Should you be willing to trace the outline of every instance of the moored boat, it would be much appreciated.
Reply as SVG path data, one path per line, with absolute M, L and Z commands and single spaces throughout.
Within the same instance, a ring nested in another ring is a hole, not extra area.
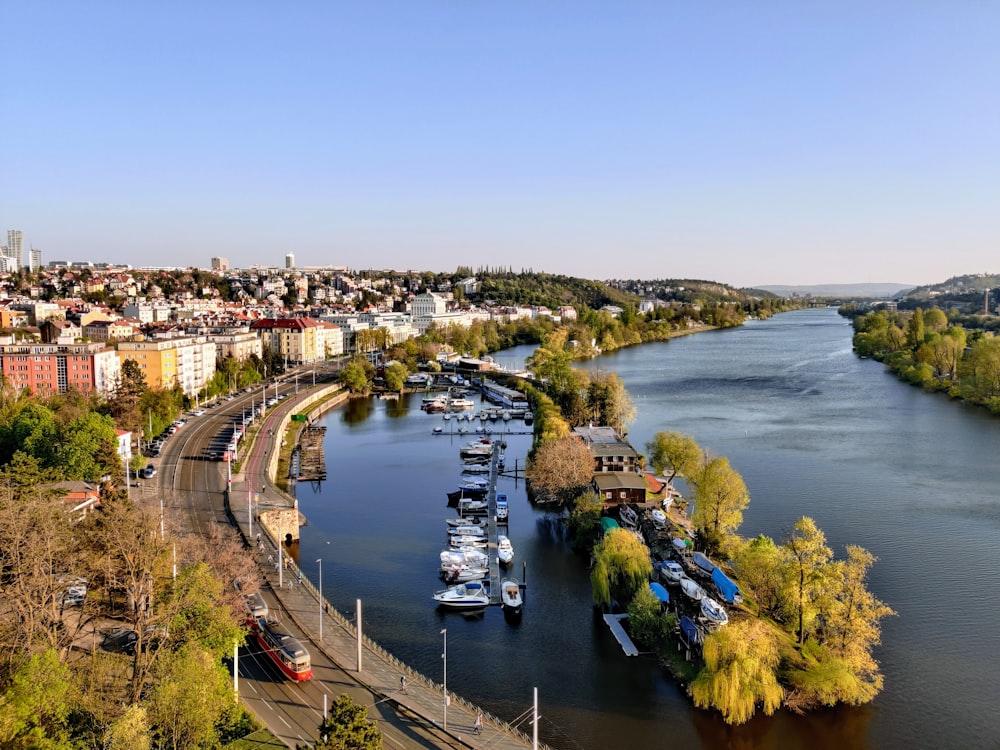
M 460 513 L 466 514 L 471 513 L 486 513 L 488 510 L 488 503 L 485 499 L 477 498 L 466 497 L 457 499 L 457 507 Z
M 443 550 L 440 554 L 441 570 L 443 571 L 455 565 L 468 565 L 480 567 L 484 567 L 489 565 L 489 556 L 484 550 L 474 548 L 465 547 L 458 549 Z
M 501 603 L 505 614 L 511 616 L 519 616 L 522 611 L 523 601 L 519 581 L 514 578 L 506 578 L 501 581 Z
M 679 584 L 686 576 L 681 565 L 673 561 L 665 561 L 658 566 L 659 573 L 661 578 L 668 584 Z
M 651 514 L 652 520 L 655 526 L 662 528 L 665 527 L 667 522 L 667 518 L 666 514 L 662 511 L 658 509 L 652 509 Z
M 480 581 L 489 576 L 489 571 L 488 567 L 469 565 L 454 565 L 441 570 L 441 576 L 447 583 L 452 584 L 471 581 Z
M 434 593 L 433 598 L 440 606 L 459 609 L 469 609 L 487 607 L 490 603 L 490 597 L 481 581 L 467 581 L 447 588 Z
M 498 560 L 501 565 L 507 566 L 512 562 L 514 555 L 514 548 L 509 538 L 504 535 L 498 535 L 497 548 Z
M 495 498 L 496 510 L 496 518 L 499 520 L 506 520 L 508 517 L 509 510 L 507 497 L 505 493 L 497 493 Z

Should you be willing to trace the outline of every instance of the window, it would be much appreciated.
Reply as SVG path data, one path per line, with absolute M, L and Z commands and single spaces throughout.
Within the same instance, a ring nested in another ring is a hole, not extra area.
M 621 499 L 625 499 L 626 497 L 626 492 L 624 491 L 620 491 L 620 497 Z

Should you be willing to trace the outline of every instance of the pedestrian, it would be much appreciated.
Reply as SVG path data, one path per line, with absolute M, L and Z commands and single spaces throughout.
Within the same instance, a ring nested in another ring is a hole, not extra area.
M 269 554 L 268 557 L 268 563 L 273 565 L 274 561 L 273 555 Z
M 400 692 L 404 694 L 408 693 L 407 692 L 407 680 L 405 675 L 401 675 L 400 680 Z
M 474 730 L 477 735 L 482 733 L 484 717 L 481 709 L 477 714 Z

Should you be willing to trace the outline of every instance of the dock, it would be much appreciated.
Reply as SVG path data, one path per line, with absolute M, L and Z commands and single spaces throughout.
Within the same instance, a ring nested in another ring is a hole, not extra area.
M 323 444 L 326 428 L 325 426 L 307 426 L 301 435 L 299 444 L 298 479 L 308 481 L 324 480 L 327 476 Z
M 637 656 L 640 652 L 629 636 L 625 631 L 621 624 L 621 620 L 628 618 L 628 614 L 604 614 L 603 619 L 610 629 L 612 634 L 621 646 L 624 652 L 628 656 Z
M 491 456 L 489 490 L 487 495 L 488 503 L 488 510 L 487 517 L 490 560 L 489 566 L 490 576 L 489 592 L 492 605 L 499 605 L 501 601 L 501 582 L 499 562 L 497 551 L 500 521 L 497 517 L 496 508 L 496 483 L 499 473 L 498 461 L 500 455 L 495 448 Z M 506 533 L 506 519 L 503 526 Z

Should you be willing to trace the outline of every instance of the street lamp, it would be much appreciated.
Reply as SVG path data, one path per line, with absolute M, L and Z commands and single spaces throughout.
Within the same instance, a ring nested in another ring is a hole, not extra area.
M 323 638 L 323 595 L 322 572 L 322 558 L 315 560 L 319 567 L 319 638 L 321 642 Z
M 440 632 L 443 636 L 443 719 L 443 729 L 447 732 L 447 709 L 448 705 L 447 686 L 447 628 L 443 628 Z

